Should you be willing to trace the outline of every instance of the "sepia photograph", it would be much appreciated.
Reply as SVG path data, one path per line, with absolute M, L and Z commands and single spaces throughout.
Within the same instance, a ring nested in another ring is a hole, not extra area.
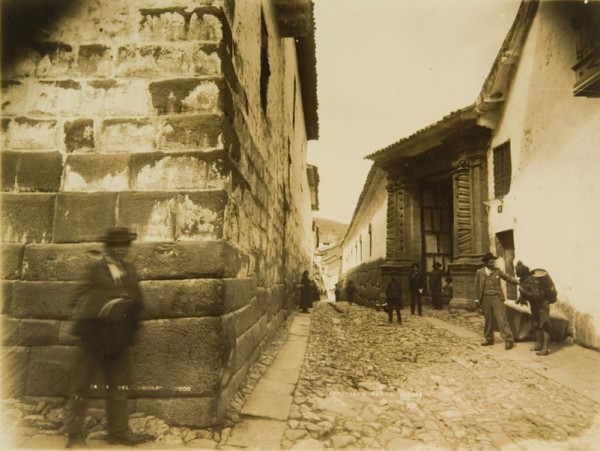
M 600 217 L 600 0 L 0 0 L 1 63 L 0 196 L 1 271 L 0 450 L 118 449 L 207 450 L 433 450 L 448 451 L 595 450 L 600 439 L 600 285 L 596 283 Z

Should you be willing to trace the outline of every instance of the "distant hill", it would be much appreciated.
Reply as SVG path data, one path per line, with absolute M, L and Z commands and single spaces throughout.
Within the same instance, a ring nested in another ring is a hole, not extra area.
M 319 237 L 320 245 L 328 245 L 339 244 L 344 237 L 348 228 L 348 224 L 344 224 L 339 222 L 322 218 L 316 218 L 315 216 L 314 221 L 319 230 Z

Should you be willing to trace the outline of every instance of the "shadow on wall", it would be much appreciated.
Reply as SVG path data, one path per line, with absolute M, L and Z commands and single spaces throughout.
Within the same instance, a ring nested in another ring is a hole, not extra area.
M 75 0 L 4 0 L 0 1 L 1 15 L 1 57 L 2 68 L 8 68 L 14 63 L 18 56 L 23 54 L 32 44 L 43 47 L 43 41 L 54 41 L 47 30 L 58 19 L 78 2 Z

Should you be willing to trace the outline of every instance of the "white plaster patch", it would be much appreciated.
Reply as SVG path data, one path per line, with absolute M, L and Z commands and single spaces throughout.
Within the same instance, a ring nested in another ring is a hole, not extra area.
M 94 191 L 121 191 L 129 189 L 128 178 L 128 174 L 126 169 L 119 173 L 113 175 L 109 174 L 102 178 L 87 180 L 76 172 L 72 171 L 68 165 L 65 176 L 64 185 L 64 191 L 75 191 L 79 192 Z
M 210 111 L 218 109 L 219 89 L 215 82 L 200 84 L 193 90 L 190 93 L 186 98 L 182 100 L 182 104 L 187 110 L 202 111 Z
M 215 233 L 215 223 L 218 217 L 217 213 L 207 208 L 196 204 L 186 195 L 184 199 L 178 206 L 178 228 L 180 232 L 180 240 L 208 240 L 216 238 Z
M 174 199 L 171 199 L 166 201 L 156 201 L 151 212 L 149 219 L 148 224 L 142 225 L 139 231 L 139 234 L 143 241 L 173 241 L 173 217 L 172 213 Z
M 204 162 L 191 157 L 171 157 L 170 156 L 162 159 L 154 165 L 148 165 L 142 168 L 137 177 L 135 188 L 139 190 L 147 190 L 166 189 L 168 190 L 189 188 L 194 189 L 203 188 L 206 184 L 206 171 Z

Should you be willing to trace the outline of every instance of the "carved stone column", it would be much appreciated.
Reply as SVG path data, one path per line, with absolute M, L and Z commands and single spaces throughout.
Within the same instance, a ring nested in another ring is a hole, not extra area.
M 453 279 L 453 297 L 450 303 L 450 307 L 474 309 L 475 290 L 474 285 L 475 272 L 481 265 L 480 258 L 489 247 L 487 212 L 484 202 L 487 198 L 487 175 L 486 154 L 484 150 L 476 147 L 473 151 L 462 152 L 459 157 L 453 164 L 455 168 L 453 172 L 454 208 L 454 261 L 450 266 Z
M 418 189 L 412 181 L 404 175 L 404 171 L 388 170 L 388 182 L 386 186 L 388 196 L 387 223 L 386 262 L 381 268 L 383 274 L 392 272 L 398 275 L 403 279 L 410 271 L 410 265 L 415 257 L 420 262 L 420 210 Z M 408 288 L 403 285 L 408 297 Z

